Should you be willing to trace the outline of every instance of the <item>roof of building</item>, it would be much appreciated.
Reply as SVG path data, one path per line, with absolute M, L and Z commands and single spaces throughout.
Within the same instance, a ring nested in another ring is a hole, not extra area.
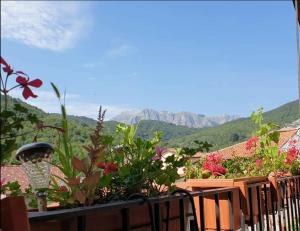
M 27 176 L 21 165 L 11 165 L 9 166 L 1 166 L 1 180 L 2 184 L 4 184 L 8 182 L 18 181 L 21 187 L 22 191 L 26 191 L 24 190 L 29 187 L 29 181 Z M 58 176 L 62 177 L 64 176 L 62 172 L 56 167 L 52 167 L 51 169 L 51 173 Z
M 246 150 L 246 141 L 243 142 L 239 143 L 238 143 L 228 147 L 215 151 L 222 155 L 224 159 L 229 159 L 233 157 L 233 156 L 246 157 L 252 156 L 254 154 L 251 152 Z M 280 134 L 279 143 L 279 147 L 281 147 L 285 144 L 294 136 L 295 136 L 299 128 L 285 128 L 278 130 Z M 200 157 L 201 157 L 206 155 L 210 153 L 204 153 L 198 152 L 192 157 L 192 161 L 194 162 L 198 161 Z

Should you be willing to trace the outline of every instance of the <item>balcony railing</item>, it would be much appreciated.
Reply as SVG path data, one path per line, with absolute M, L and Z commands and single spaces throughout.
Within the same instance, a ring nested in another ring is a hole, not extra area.
M 192 231 L 219 230 L 244 230 L 248 231 L 265 230 L 288 230 L 295 231 L 300 230 L 300 176 L 293 177 L 273 178 L 276 180 L 249 184 L 247 186 L 247 201 L 244 193 L 240 193 L 238 187 L 217 188 L 190 192 L 183 190 L 179 190 L 172 195 L 165 196 L 154 198 L 149 198 L 139 195 L 134 195 L 126 201 L 95 205 L 88 207 L 82 207 L 67 209 L 62 209 L 44 212 L 28 212 L 28 221 L 30 225 L 30 229 L 23 228 L 16 229 L 19 231 L 38 231 L 43 230 L 60 231 L 89 231 L 93 230 L 112 231 L 120 230 L 127 231 L 131 230 L 154 231 L 183 231 L 188 230 Z M 245 211 L 245 201 L 248 203 Z

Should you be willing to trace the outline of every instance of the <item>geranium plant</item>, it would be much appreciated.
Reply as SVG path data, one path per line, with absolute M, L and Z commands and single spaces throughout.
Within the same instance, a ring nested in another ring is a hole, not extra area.
M 278 126 L 271 122 L 264 122 L 262 113 L 264 112 L 260 108 L 257 112 L 253 112 L 251 117 L 254 122 L 258 128 L 255 132 L 253 137 L 250 138 L 246 143 L 246 149 L 253 154 L 255 158 L 256 174 L 267 176 L 290 174 L 291 168 L 297 160 L 299 156 L 299 150 L 296 146 L 294 142 L 289 142 L 288 148 L 285 150 L 281 150 L 279 145 L 279 141 L 280 133 L 276 130 Z
M 29 76 L 22 71 L 16 71 L 1 57 L 0 61 L 2 69 L 0 77 L 1 106 L 0 116 L 0 120 L 1 152 L 1 163 L 9 160 L 13 151 L 17 149 L 17 137 L 22 135 L 22 130 L 26 122 L 34 124 L 38 124 L 39 120 L 36 115 L 31 112 L 25 107 L 21 103 L 14 101 L 9 97 L 9 93 L 13 90 L 17 88 L 22 88 L 22 94 L 25 100 L 31 97 L 36 99 L 37 95 L 32 92 L 31 87 L 38 88 L 42 86 L 42 81 L 38 79 L 31 80 Z M 10 100 L 14 103 L 8 104 Z
M 186 167 L 186 178 L 232 178 L 250 176 L 269 176 L 291 174 L 296 174 L 300 173 L 300 161 L 299 163 L 300 152 L 295 140 L 290 141 L 286 150 L 281 150 L 279 146 L 279 139 L 280 133 L 276 130 L 278 126 L 271 122 L 264 122 L 263 117 L 263 110 L 259 109 L 258 111 L 252 113 L 251 118 L 258 128 L 253 134 L 245 143 L 245 152 L 248 152 L 246 157 L 236 156 L 233 152 L 231 157 L 227 159 L 223 159 L 221 155 L 216 152 L 207 155 L 201 158 L 197 163 L 193 164 L 189 161 Z
M 194 164 L 188 163 L 186 166 L 186 177 L 187 179 L 194 178 L 200 178 L 204 179 L 209 178 L 223 178 L 226 176 L 227 170 L 223 165 L 224 165 L 224 161 L 222 155 L 221 156 L 218 152 L 214 152 L 209 154 L 208 154 L 200 159 L 197 163 L 193 165 Z

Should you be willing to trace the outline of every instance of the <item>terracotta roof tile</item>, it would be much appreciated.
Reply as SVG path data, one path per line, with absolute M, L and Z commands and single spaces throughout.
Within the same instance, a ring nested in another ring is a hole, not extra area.
M 9 166 L 1 166 L 1 181 L 5 181 L 2 183 L 6 183 L 10 181 L 18 181 L 21 186 L 22 191 L 24 191 L 29 185 L 29 181 L 27 176 L 21 165 L 11 165 Z M 62 172 L 56 167 L 52 167 L 51 169 L 51 173 L 59 176 L 62 177 L 64 176 Z

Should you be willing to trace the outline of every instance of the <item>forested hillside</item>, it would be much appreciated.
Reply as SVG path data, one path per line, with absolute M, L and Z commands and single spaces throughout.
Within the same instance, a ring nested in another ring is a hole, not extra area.
M 254 129 L 253 124 L 250 118 L 243 118 L 230 122 L 226 123 L 217 127 L 211 128 L 203 128 L 191 135 L 188 135 L 180 138 L 174 139 L 169 140 L 165 145 L 170 146 L 188 146 L 192 144 L 194 140 L 208 141 L 210 143 L 214 145 L 213 148 L 215 150 L 243 141 L 249 137 Z M 283 127 L 295 121 L 300 118 L 299 114 L 298 105 L 298 101 L 293 101 L 268 112 L 264 113 L 264 119 L 267 121 L 272 121 L 281 127 Z
M 175 125 L 164 122 L 148 120 L 142 121 L 138 124 L 137 135 L 143 138 L 148 138 L 152 136 L 153 132 L 158 131 L 162 131 L 162 145 L 169 147 L 188 146 L 192 145 L 194 140 L 208 141 L 214 145 L 213 149 L 218 149 L 244 140 L 251 135 L 253 129 L 253 125 L 249 118 L 243 118 L 215 127 L 198 129 Z M 95 120 L 85 117 L 69 115 L 69 120 L 70 134 L 72 141 L 78 152 L 82 151 L 81 147 L 89 141 L 89 136 L 96 122 Z M 281 127 L 294 121 L 300 118 L 298 111 L 298 103 L 295 101 L 277 108 L 271 111 L 265 113 L 265 120 L 271 120 L 276 123 Z M 60 115 L 55 113 L 47 113 L 37 108 L 27 104 L 22 101 L 15 99 L 10 99 L 10 104 L 13 101 L 17 101 L 36 113 L 45 125 L 60 126 Z M 53 143 L 57 142 L 58 132 L 51 129 L 46 129 L 38 133 L 38 141 L 44 141 Z M 18 141 L 19 145 L 31 142 L 36 134 L 36 129 L 32 126 L 28 124 L 25 128 L 24 132 L 27 135 L 19 136 Z M 104 130 L 106 134 L 115 134 L 115 128 L 118 122 L 112 121 L 106 121 Z M 115 140 L 119 140 L 117 136 Z

